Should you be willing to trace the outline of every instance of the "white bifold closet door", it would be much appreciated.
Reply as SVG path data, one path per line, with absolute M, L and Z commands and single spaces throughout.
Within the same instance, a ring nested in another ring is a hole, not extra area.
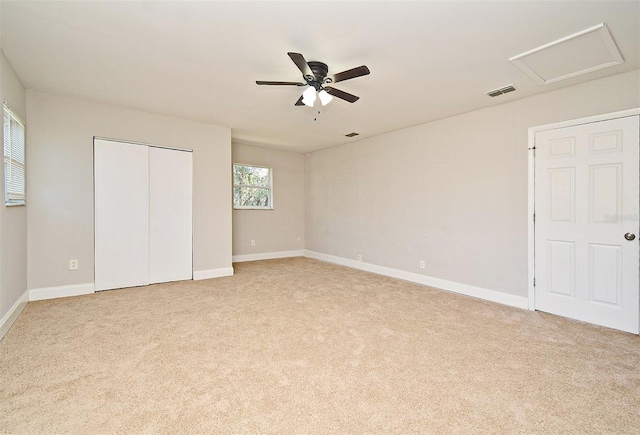
M 149 275 L 150 283 L 154 283 L 192 279 L 192 153 L 169 149 L 150 147 L 150 162 L 149 223 Z
M 192 152 L 168 149 L 101 139 L 94 139 L 95 242 L 95 287 L 97 291 L 110 289 L 146 285 L 152 283 L 192 279 Z
M 94 143 L 95 240 L 95 290 L 102 290 L 143 285 L 149 284 L 149 147 L 96 139 Z

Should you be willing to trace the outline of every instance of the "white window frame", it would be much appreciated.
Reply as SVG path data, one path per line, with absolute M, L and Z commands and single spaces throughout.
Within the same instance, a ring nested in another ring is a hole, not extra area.
M 267 166 L 247 164 L 241 163 L 233 163 L 232 168 L 232 179 L 234 172 L 234 166 L 240 166 L 253 167 L 257 168 L 266 169 L 269 171 L 269 187 L 253 185 L 239 185 L 235 184 L 235 179 L 232 180 L 233 188 L 232 196 L 233 205 L 233 209 L 238 210 L 273 210 L 273 169 Z M 249 188 L 268 189 L 269 195 L 268 204 L 270 205 L 264 206 L 235 206 L 235 188 Z
M 16 113 L 4 102 L 3 107 L 3 150 L 5 174 L 4 184 L 5 196 L 5 206 L 21 206 L 26 205 L 26 125 Z M 23 161 L 20 160 L 18 153 L 15 153 L 16 149 L 15 145 L 12 141 L 13 127 L 17 124 L 22 130 L 22 135 L 23 141 L 17 145 L 22 147 L 21 152 Z M 21 184 L 23 191 L 14 190 L 10 190 L 9 180 L 13 175 L 22 176 Z

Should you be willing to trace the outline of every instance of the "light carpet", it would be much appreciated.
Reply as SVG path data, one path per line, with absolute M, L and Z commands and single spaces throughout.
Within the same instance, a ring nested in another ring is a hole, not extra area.
M 487 433 L 640 434 L 640 337 L 545 314 L 508 307 L 390 278 L 304 258 L 235 263 L 235 276 L 202 281 L 188 281 L 97 293 L 92 295 L 29 303 L 0 344 L 0 432 L 11 433 L 437 433 Z

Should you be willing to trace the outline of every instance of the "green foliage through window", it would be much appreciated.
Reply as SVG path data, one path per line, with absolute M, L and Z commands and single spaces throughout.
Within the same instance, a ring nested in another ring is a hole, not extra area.
M 233 194 L 234 208 L 272 209 L 272 176 L 270 168 L 249 165 L 233 164 Z

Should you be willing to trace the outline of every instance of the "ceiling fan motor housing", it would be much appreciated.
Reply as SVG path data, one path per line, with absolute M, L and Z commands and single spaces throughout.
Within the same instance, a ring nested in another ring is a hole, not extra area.
M 306 63 L 308 64 L 315 77 L 305 76 L 305 80 L 311 85 L 317 88 L 323 83 L 327 75 L 328 71 L 328 66 L 324 63 L 316 61 L 310 61 Z M 331 83 L 332 79 L 328 79 L 327 83 Z

